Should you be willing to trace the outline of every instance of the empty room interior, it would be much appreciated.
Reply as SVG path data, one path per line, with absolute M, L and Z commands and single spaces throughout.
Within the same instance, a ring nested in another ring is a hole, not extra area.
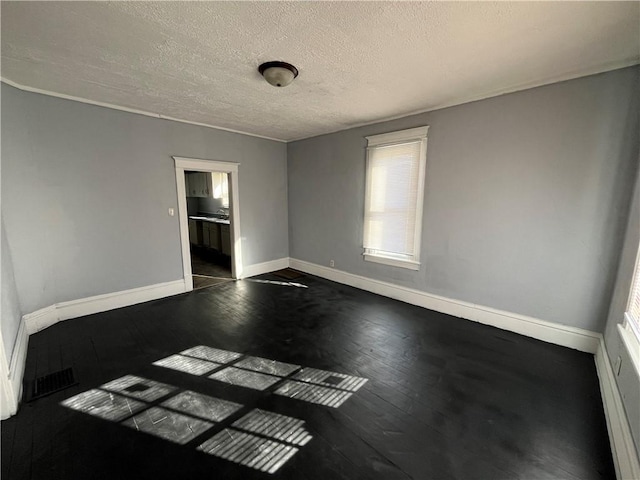
M 640 2 L 186 2 L 1 2 L 1 270 L 0 353 L 1 475 L 3 479 L 484 479 L 640 479 Z

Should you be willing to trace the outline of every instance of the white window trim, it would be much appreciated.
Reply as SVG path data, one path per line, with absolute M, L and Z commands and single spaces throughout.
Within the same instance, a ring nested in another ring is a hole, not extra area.
M 366 172 L 368 172 L 369 156 L 372 147 L 376 147 L 415 140 L 421 140 L 418 179 L 418 185 L 414 244 L 415 248 L 413 259 L 404 259 L 392 257 L 379 253 L 373 253 L 365 249 L 363 253 L 363 257 L 365 261 L 373 262 L 418 271 L 421 265 L 420 259 L 424 200 L 424 190 L 426 166 L 428 130 L 429 126 L 419 127 L 365 137 L 367 140 L 367 161 Z M 369 198 L 369 191 L 370 185 L 367 177 L 365 198 Z
M 640 346 L 639 333 L 636 332 L 627 313 L 625 312 L 623 324 L 618 324 L 618 332 L 626 348 L 637 375 L 640 377 Z
M 365 137 L 368 141 L 367 146 L 370 147 L 384 145 L 413 140 L 425 139 L 427 138 L 429 126 L 424 126 L 415 128 L 381 134 Z
M 412 270 L 419 270 L 421 265 L 422 264 L 418 261 L 397 259 L 382 255 L 383 254 L 374 254 L 365 252 L 363 255 L 366 261 L 378 263 L 393 266 L 400 267 Z

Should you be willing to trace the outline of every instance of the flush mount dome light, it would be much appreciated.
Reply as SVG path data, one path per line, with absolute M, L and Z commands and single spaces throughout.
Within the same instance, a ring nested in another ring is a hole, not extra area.
M 277 87 L 284 87 L 290 84 L 298 75 L 298 69 L 289 63 L 278 61 L 270 61 L 260 65 L 258 69 L 268 83 Z

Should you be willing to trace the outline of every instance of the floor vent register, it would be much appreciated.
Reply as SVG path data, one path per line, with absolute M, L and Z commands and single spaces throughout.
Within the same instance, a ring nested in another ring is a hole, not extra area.
M 35 379 L 30 390 L 28 390 L 31 394 L 26 402 L 30 402 L 78 384 L 77 383 L 74 377 L 73 368 L 67 368 L 65 369 L 42 376 Z

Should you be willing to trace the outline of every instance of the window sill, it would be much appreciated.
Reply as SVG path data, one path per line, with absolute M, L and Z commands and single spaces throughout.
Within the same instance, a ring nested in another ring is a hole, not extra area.
M 364 253 L 363 256 L 365 261 L 373 262 L 403 268 L 416 271 L 420 269 L 420 263 L 418 262 L 407 260 L 401 260 L 393 258 L 370 254 Z
M 618 325 L 618 330 L 623 343 L 636 370 L 636 374 L 640 377 L 640 340 L 638 337 L 625 313 L 625 319 L 623 323 Z

